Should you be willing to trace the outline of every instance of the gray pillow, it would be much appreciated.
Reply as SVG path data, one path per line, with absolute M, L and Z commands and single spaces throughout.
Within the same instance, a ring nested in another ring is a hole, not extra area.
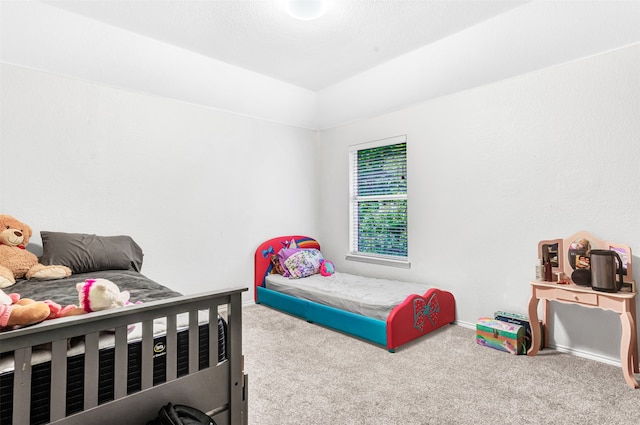
M 92 234 L 86 234 L 40 231 L 43 245 L 43 254 L 39 260 L 42 265 L 63 265 L 68 267 L 75 273 L 83 273 L 104 270 L 134 270 L 140 272 L 143 260 L 143 252 L 139 245 L 129 236 L 99 236 Z

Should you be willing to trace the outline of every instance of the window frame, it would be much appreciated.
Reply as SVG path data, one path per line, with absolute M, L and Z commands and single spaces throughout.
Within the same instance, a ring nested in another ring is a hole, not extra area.
M 383 265 L 405 268 L 410 268 L 408 248 L 408 180 L 405 194 L 364 196 L 366 197 L 357 196 L 357 172 L 358 165 L 357 160 L 358 152 L 364 150 L 406 143 L 408 150 L 407 135 L 401 135 L 358 144 L 349 146 L 349 253 L 344 257 L 348 260 Z M 357 229 L 358 217 L 358 202 L 364 199 L 377 200 L 405 200 L 406 204 L 406 215 L 407 237 L 406 256 L 396 255 L 389 255 L 365 252 L 358 251 L 358 238 L 359 234 Z M 408 162 L 408 154 L 405 154 L 405 179 L 406 175 Z

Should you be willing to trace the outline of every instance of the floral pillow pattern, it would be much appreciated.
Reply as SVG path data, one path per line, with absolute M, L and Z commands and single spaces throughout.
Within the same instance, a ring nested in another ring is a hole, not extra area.
M 291 278 L 303 278 L 320 272 L 320 265 L 323 257 L 320 251 L 316 249 L 302 249 L 287 258 L 284 263 L 286 268 L 289 272 Z

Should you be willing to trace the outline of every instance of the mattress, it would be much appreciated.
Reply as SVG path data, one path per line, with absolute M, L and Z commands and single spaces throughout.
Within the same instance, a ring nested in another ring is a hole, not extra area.
M 392 310 L 411 294 L 424 295 L 432 286 L 425 284 L 359 276 L 341 272 L 337 272 L 330 276 L 324 276 L 317 274 L 302 279 L 290 279 L 278 274 L 268 274 L 265 279 L 265 288 L 303 299 L 376 319 L 385 321 Z
M 20 281 L 4 292 L 17 292 L 24 298 L 32 298 L 38 300 L 51 299 L 62 305 L 78 303 L 75 284 L 89 278 L 103 278 L 111 280 L 123 290 L 130 290 L 131 300 L 143 302 L 173 297 L 181 294 L 161 285 L 134 271 L 117 270 L 74 275 L 69 278 L 53 281 Z M 50 352 L 46 349 L 34 349 L 32 356 L 31 424 L 49 423 L 50 378 L 51 372 Z M 70 346 L 67 355 L 67 382 L 66 409 L 68 415 L 82 410 L 84 401 L 84 341 L 80 338 L 69 341 Z M 100 404 L 114 399 L 114 333 L 106 332 L 101 335 L 99 341 L 99 371 L 98 400 Z M 134 324 L 129 329 L 127 394 L 141 390 L 142 324 Z M 14 362 L 12 353 L 7 353 L 0 358 L 0 424 L 12 423 L 13 373 Z M 153 347 L 153 386 L 166 381 L 166 319 L 158 318 L 153 321 L 154 342 Z M 188 374 L 189 348 L 188 313 L 177 316 L 177 340 L 177 377 Z M 199 312 L 199 370 L 209 366 L 209 354 L 208 347 L 209 335 L 208 312 Z M 227 323 L 218 315 L 218 362 L 226 360 Z
M 31 362 L 32 366 L 51 361 L 51 355 L 50 350 L 46 347 L 34 347 L 31 356 Z M 72 357 L 84 354 L 85 349 L 83 337 L 69 339 L 68 344 L 67 357 Z M 165 337 L 166 327 L 166 318 L 158 318 L 153 320 L 153 329 L 154 341 L 157 341 L 154 346 L 160 347 L 161 337 Z M 139 345 L 142 339 L 142 323 L 136 323 L 128 327 L 128 332 L 127 339 L 130 345 L 135 344 Z M 103 332 L 99 335 L 98 348 L 102 350 L 112 349 L 115 344 L 115 332 Z M 13 371 L 14 367 L 13 355 L 9 354 L 0 356 L 0 377 L 7 372 Z M 218 323 L 220 338 L 218 347 L 224 349 L 219 352 L 219 361 L 223 360 L 224 350 L 225 346 L 224 333 L 226 326 L 223 318 L 218 315 Z M 179 332 L 188 331 L 189 318 L 187 313 L 177 315 L 177 329 Z M 209 315 L 208 311 L 201 311 L 198 315 L 198 321 L 200 329 L 207 327 Z M 164 350 L 153 351 L 157 353 L 164 353 Z
M 37 364 L 32 368 L 31 413 L 30 424 L 35 425 L 48 423 L 50 411 L 49 407 L 51 386 L 51 362 L 45 361 Z M 84 400 L 84 355 L 82 353 L 67 357 L 67 379 L 66 414 L 69 415 L 83 410 Z M 115 354 L 112 346 L 99 350 L 99 367 L 98 404 L 114 400 L 114 364 Z M 141 390 L 142 343 L 139 341 L 128 344 L 128 362 L 127 395 Z M 12 370 L 0 374 L 0 424 L 12 423 L 12 402 L 14 378 Z M 153 386 L 166 382 L 166 337 L 162 335 L 154 338 L 153 351 Z M 189 340 L 188 329 L 178 332 L 177 339 L 178 350 L 177 357 L 177 377 L 189 374 Z M 209 338 L 208 324 L 199 326 L 199 342 L 198 359 L 199 371 L 209 366 L 208 342 Z M 226 357 L 226 322 L 218 318 L 218 361 L 223 361 Z

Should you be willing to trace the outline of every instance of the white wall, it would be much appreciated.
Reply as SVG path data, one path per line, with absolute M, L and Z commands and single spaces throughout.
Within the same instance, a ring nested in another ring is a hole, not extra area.
M 304 128 L 315 128 L 316 93 L 41 3 L 27 0 L 0 3 L 0 89 L 1 100 L 0 159 L 0 212 L 11 214 L 31 225 L 36 232 L 32 247 L 39 243 L 39 230 L 131 235 L 145 249 L 144 274 L 185 294 L 238 285 L 250 287 L 253 283 L 252 256 L 259 241 L 280 234 L 299 233 L 317 234 L 315 183 L 317 132 Z M 244 300 L 254 298 L 251 290 Z
M 316 235 L 315 155 L 317 132 L 224 112 L 174 100 L 116 89 L 98 84 L 3 64 L 0 69 L 1 100 L 0 161 L 0 211 L 14 216 L 29 224 L 38 235 L 41 230 L 94 233 L 104 235 L 129 234 L 143 247 L 145 254 L 143 273 L 185 294 L 233 286 L 251 286 L 253 281 L 253 254 L 260 241 L 279 234 L 303 232 Z M 244 298 L 252 299 L 252 291 Z M 32 242 L 40 243 L 38 236 Z
M 603 239 L 622 242 L 640 251 L 640 229 L 637 225 L 640 199 L 636 194 L 640 185 L 640 119 L 640 44 L 631 47 L 424 102 L 414 107 L 321 132 L 319 178 L 321 237 L 324 255 L 335 261 L 338 270 L 431 283 L 451 291 L 456 296 L 458 320 L 471 327 L 478 318 L 502 310 L 526 313 L 530 290 L 528 282 L 534 278 L 538 240 L 567 237 L 584 229 Z M 348 145 L 407 133 L 408 141 L 409 227 L 409 255 L 413 266 L 408 270 L 345 261 L 344 255 L 348 250 Z M 552 307 L 553 344 L 606 359 L 619 359 L 620 322 L 612 313 L 572 306 Z M 640 266 L 634 272 L 635 281 L 640 281 Z M 637 250 L 632 260 L 640 264 Z

